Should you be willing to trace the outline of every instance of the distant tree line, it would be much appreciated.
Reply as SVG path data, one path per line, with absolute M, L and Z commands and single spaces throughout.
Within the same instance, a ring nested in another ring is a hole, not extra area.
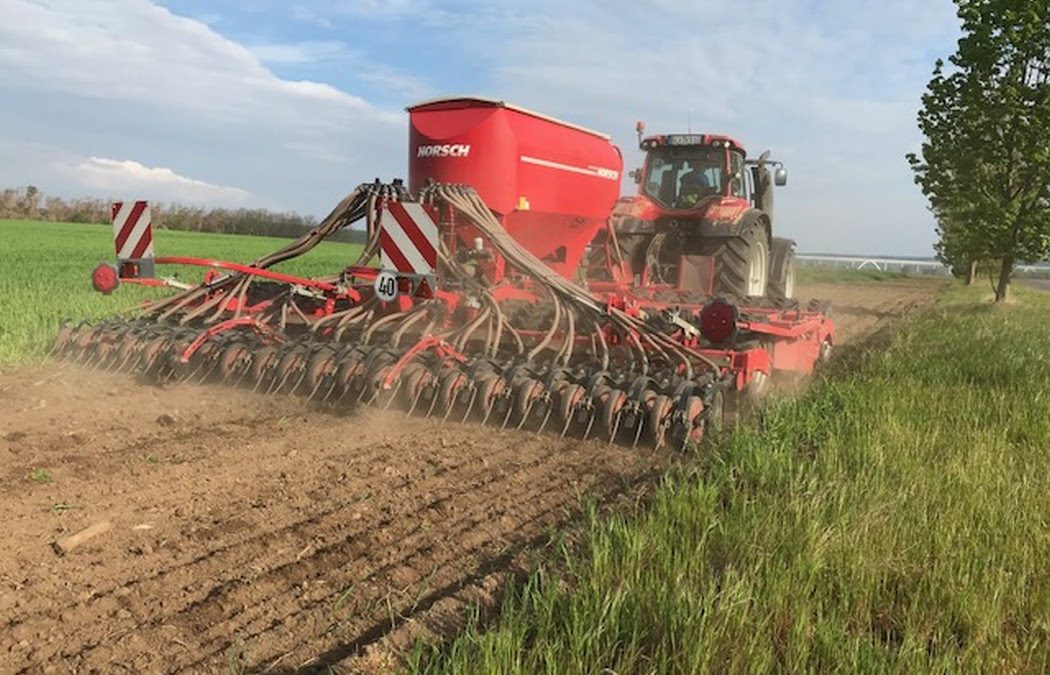
M 291 212 L 275 212 L 263 209 L 241 209 L 212 208 L 150 202 L 152 220 L 154 227 L 173 230 L 293 238 L 299 236 L 317 224 L 316 219 Z M 0 191 L 0 219 L 21 219 L 55 222 L 92 223 L 107 224 L 111 221 L 110 200 L 90 197 L 70 199 L 45 195 L 35 185 L 22 188 L 7 188 Z M 362 231 L 343 230 L 330 238 L 338 241 L 363 242 L 365 237 Z

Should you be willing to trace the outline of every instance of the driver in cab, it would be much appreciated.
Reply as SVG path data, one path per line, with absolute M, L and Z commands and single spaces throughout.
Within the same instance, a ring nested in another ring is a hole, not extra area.
M 700 168 L 696 168 L 682 176 L 679 182 L 679 195 L 676 207 L 681 208 L 690 208 L 694 206 L 703 198 L 717 193 L 717 188 L 711 185 L 704 171 Z

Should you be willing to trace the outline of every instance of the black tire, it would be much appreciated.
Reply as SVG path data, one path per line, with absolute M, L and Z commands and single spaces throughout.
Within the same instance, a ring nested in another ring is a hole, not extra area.
M 714 257 L 715 269 L 713 290 L 716 295 L 741 298 L 765 295 L 769 280 L 770 238 L 764 222 L 756 213 L 745 215 L 738 236 L 713 238 L 703 244 L 704 254 Z M 752 280 L 751 275 L 754 267 L 759 264 L 758 256 L 764 256 L 766 265 L 761 278 Z
M 774 237 L 771 244 L 771 261 L 768 285 L 767 296 L 774 301 L 781 300 L 793 299 L 795 293 L 796 265 L 795 242 L 789 239 Z

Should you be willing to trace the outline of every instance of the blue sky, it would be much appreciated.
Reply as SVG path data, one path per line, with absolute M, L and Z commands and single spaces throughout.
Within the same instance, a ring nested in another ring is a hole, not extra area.
M 914 117 L 934 60 L 952 53 L 959 29 L 950 0 L 776 0 L 619 2 L 369 0 L 320 2 L 91 0 L 0 0 L 0 154 L 0 185 L 34 185 L 61 195 L 144 196 L 155 200 L 269 208 L 322 214 L 358 182 L 404 175 L 406 160 L 406 105 L 436 95 L 474 93 L 493 96 L 611 133 L 632 169 L 640 160 L 634 144 L 634 121 L 644 119 L 650 131 L 706 130 L 733 134 L 756 154 L 770 148 L 790 168 L 790 184 L 777 195 L 776 228 L 808 251 L 928 255 L 934 237 L 933 222 L 903 156 L 921 143 Z

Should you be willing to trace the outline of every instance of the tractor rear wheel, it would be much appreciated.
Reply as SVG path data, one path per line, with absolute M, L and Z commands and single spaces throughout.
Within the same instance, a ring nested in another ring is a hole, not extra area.
M 774 237 L 771 245 L 772 259 L 767 294 L 770 299 L 778 300 L 794 299 L 796 274 L 796 256 L 794 248 L 794 242 L 790 239 Z
M 769 234 L 762 220 L 754 216 L 745 216 L 746 220 L 737 236 L 712 239 L 703 246 L 705 254 L 713 257 L 715 266 L 714 285 L 714 294 L 741 298 L 752 296 L 760 297 L 765 295 L 767 291 L 771 255 Z

